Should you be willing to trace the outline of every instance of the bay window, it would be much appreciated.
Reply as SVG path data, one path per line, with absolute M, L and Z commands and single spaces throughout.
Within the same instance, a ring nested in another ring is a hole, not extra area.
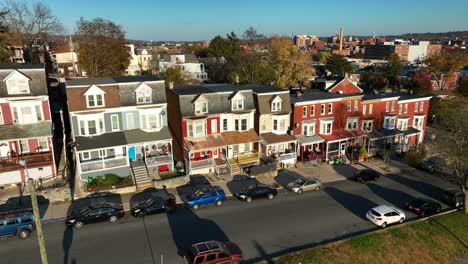
M 306 136 L 311 136 L 315 135 L 315 124 L 313 123 L 309 124 L 304 124 L 303 127 L 303 135 Z
M 321 125 L 320 126 L 320 134 L 331 134 L 332 130 L 333 121 L 320 121 Z
M 48 150 L 48 141 L 46 137 L 42 138 L 39 138 L 37 139 L 38 143 L 38 150 L 40 151 L 44 151 Z
M 371 120 L 365 120 L 361 123 L 363 123 L 363 128 L 361 129 L 365 132 L 371 132 L 373 128 L 373 121 Z
M 238 98 L 236 99 L 232 99 L 232 103 L 231 101 L 232 106 L 232 110 L 242 110 L 244 107 L 244 100 L 242 98 Z
M 347 129 L 350 130 L 355 130 L 357 129 L 358 119 L 356 118 L 348 118 L 347 123 Z
M 188 121 L 188 136 L 191 138 L 195 138 L 202 137 L 206 136 L 206 120 L 190 120 L 192 121 Z
M 385 116 L 384 119 L 384 128 L 387 129 L 394 129 L 395 125 L 395 116 Z

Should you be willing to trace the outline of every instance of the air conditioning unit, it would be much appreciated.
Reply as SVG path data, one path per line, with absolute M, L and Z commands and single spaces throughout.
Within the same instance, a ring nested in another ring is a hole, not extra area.
M 15 124 L 19 123 L 19 120 L 18 119 L 14 119 L 13 122 Z

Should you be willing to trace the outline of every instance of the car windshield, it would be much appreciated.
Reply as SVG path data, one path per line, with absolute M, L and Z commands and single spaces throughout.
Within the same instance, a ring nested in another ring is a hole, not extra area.
M 151 199 L 149 199 L 145 201 L 144 204 L 144 205 L 148 206 L 154 203 L 155 202 Z
M 296 179 L 296 184 L 301 185 L 302 185 L 306 182 L 302 179 L 298 179 L 297 181 Z
M 196 192 L 195 190 L 194 197 L 201 197 L 204 193 L 204 192 L 200 190 L 197 190 Z
M 79 210 L 79 213 L 83 215 L 84 214 L 88 213 L 88 212 L 92 210 L 89 208 L 83 208 Z
M 381 214 L 372 209 L 371 211 L 370 209 L 371 214 L 373 214 L 373 215 L 378 217 L 382 215 Z
M 411 200 L 410 205 L 417 207 L 423 206 L 427 201 L 422 199 L 417 199 L 412 201 Z

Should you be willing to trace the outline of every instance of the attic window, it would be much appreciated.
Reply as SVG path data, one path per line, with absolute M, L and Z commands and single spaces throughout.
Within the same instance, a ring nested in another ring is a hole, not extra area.
M 17 72 L 16 70 L 12 72 L 6 77 L 2 80 L 6 83 L 8 93 L 9 95 L 26 94 L 30 94 L 30 88 L 29 83 L 30 79 L 18 71 Z
M 142 104 L 151 103 L 152 101 L 152 91 L 151 87 L 150 87 L 144 83 L 143 83 L 135 90 L 136 96 L 137 104 Z
M 274 112 L 281 111 L 282 106 L 282 102 L 281 98 L 277 96 L 272 102 L 271 105 L 271 111 Z
M 208 111 L 207 103 L 206 101 L 203 101 L 195 103 L 195 114 L 206 114 Z
M 244 100 L 241 98 L 237 98 L 232 100 L 232 110 L 240 110 L 244 109 Z
M 90 108 L 100 107 L 105 106 L 105 102 L 104 97 L 105 92 L 98 87 L 94 85 L 93 85 L 86 91 L 84 95 L 86 98 L 87 107 Z

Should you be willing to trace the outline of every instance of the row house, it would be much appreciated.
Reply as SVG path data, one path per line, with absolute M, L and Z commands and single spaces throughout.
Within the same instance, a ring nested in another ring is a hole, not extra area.
M 255 116 L 255 130 L 259 133 L 261 141 L 261 151 L 263 155 L 270 159 L 286 165 L 291 165 L 296 163 L 296 154 L 297 140 L 295 136 L 290 133 L 290 121 L 292 112 L 291 107 L 289 91 L 272 86 L 259 85 L 247 86 L 253 89 L 254 101 L 256 109 Z
M 292 97 L 293 115 L 292 121 L 293 133 L 298 139 L 297 155 L 300 161 L 331 160 L 338 158 L 346 159 L 354 155 L 360 147 L 365 146 L 370 156 L 394 147 L 395 151 L 405 151 L 411 146 L 422 142 L 424 134 L 430 97 L 405 94 L 363 94 L 361 89 L 346 78 L 324 91 L 312 91 Z
M 57 176 L 52 142 L 52 126 L 48 95 L 46 70 L 43 65 L 12 64 L 12 65 L 0 65 L 0 186 L 24 182 L 28 179 L 24 169 L 19 163 L 20 160 L 26 160 L 29 176 L 34 179 L 45 179 Z
M 167 92 L 169 117 L 169 123 L 175 139 L 174 155 L 179 161 L 183 161 L 189 174 L 215 172 L 219 175 L 240 172 L 242 167 L 260 163 L 261 149 L 260 137 L 254 128 L 256 108 L 254 102 L 253 91 L 251 87 L 226 84 L 205 85 L 186 87 L 169 88 Z
M 172 151 L 172 137 L 167 124 L 167 105 L 164 81 L 152 76 L 126 76 L 124 77 L 111 77 L 70 79 L 66 80 L 68 103 L 76 156 L 77 170 L 81 176 L 81 180 L 107 174 L 113 174 L 123 177 L 133 175 L 137 185 L 147 182 L 161 173 L 174 170 Z

